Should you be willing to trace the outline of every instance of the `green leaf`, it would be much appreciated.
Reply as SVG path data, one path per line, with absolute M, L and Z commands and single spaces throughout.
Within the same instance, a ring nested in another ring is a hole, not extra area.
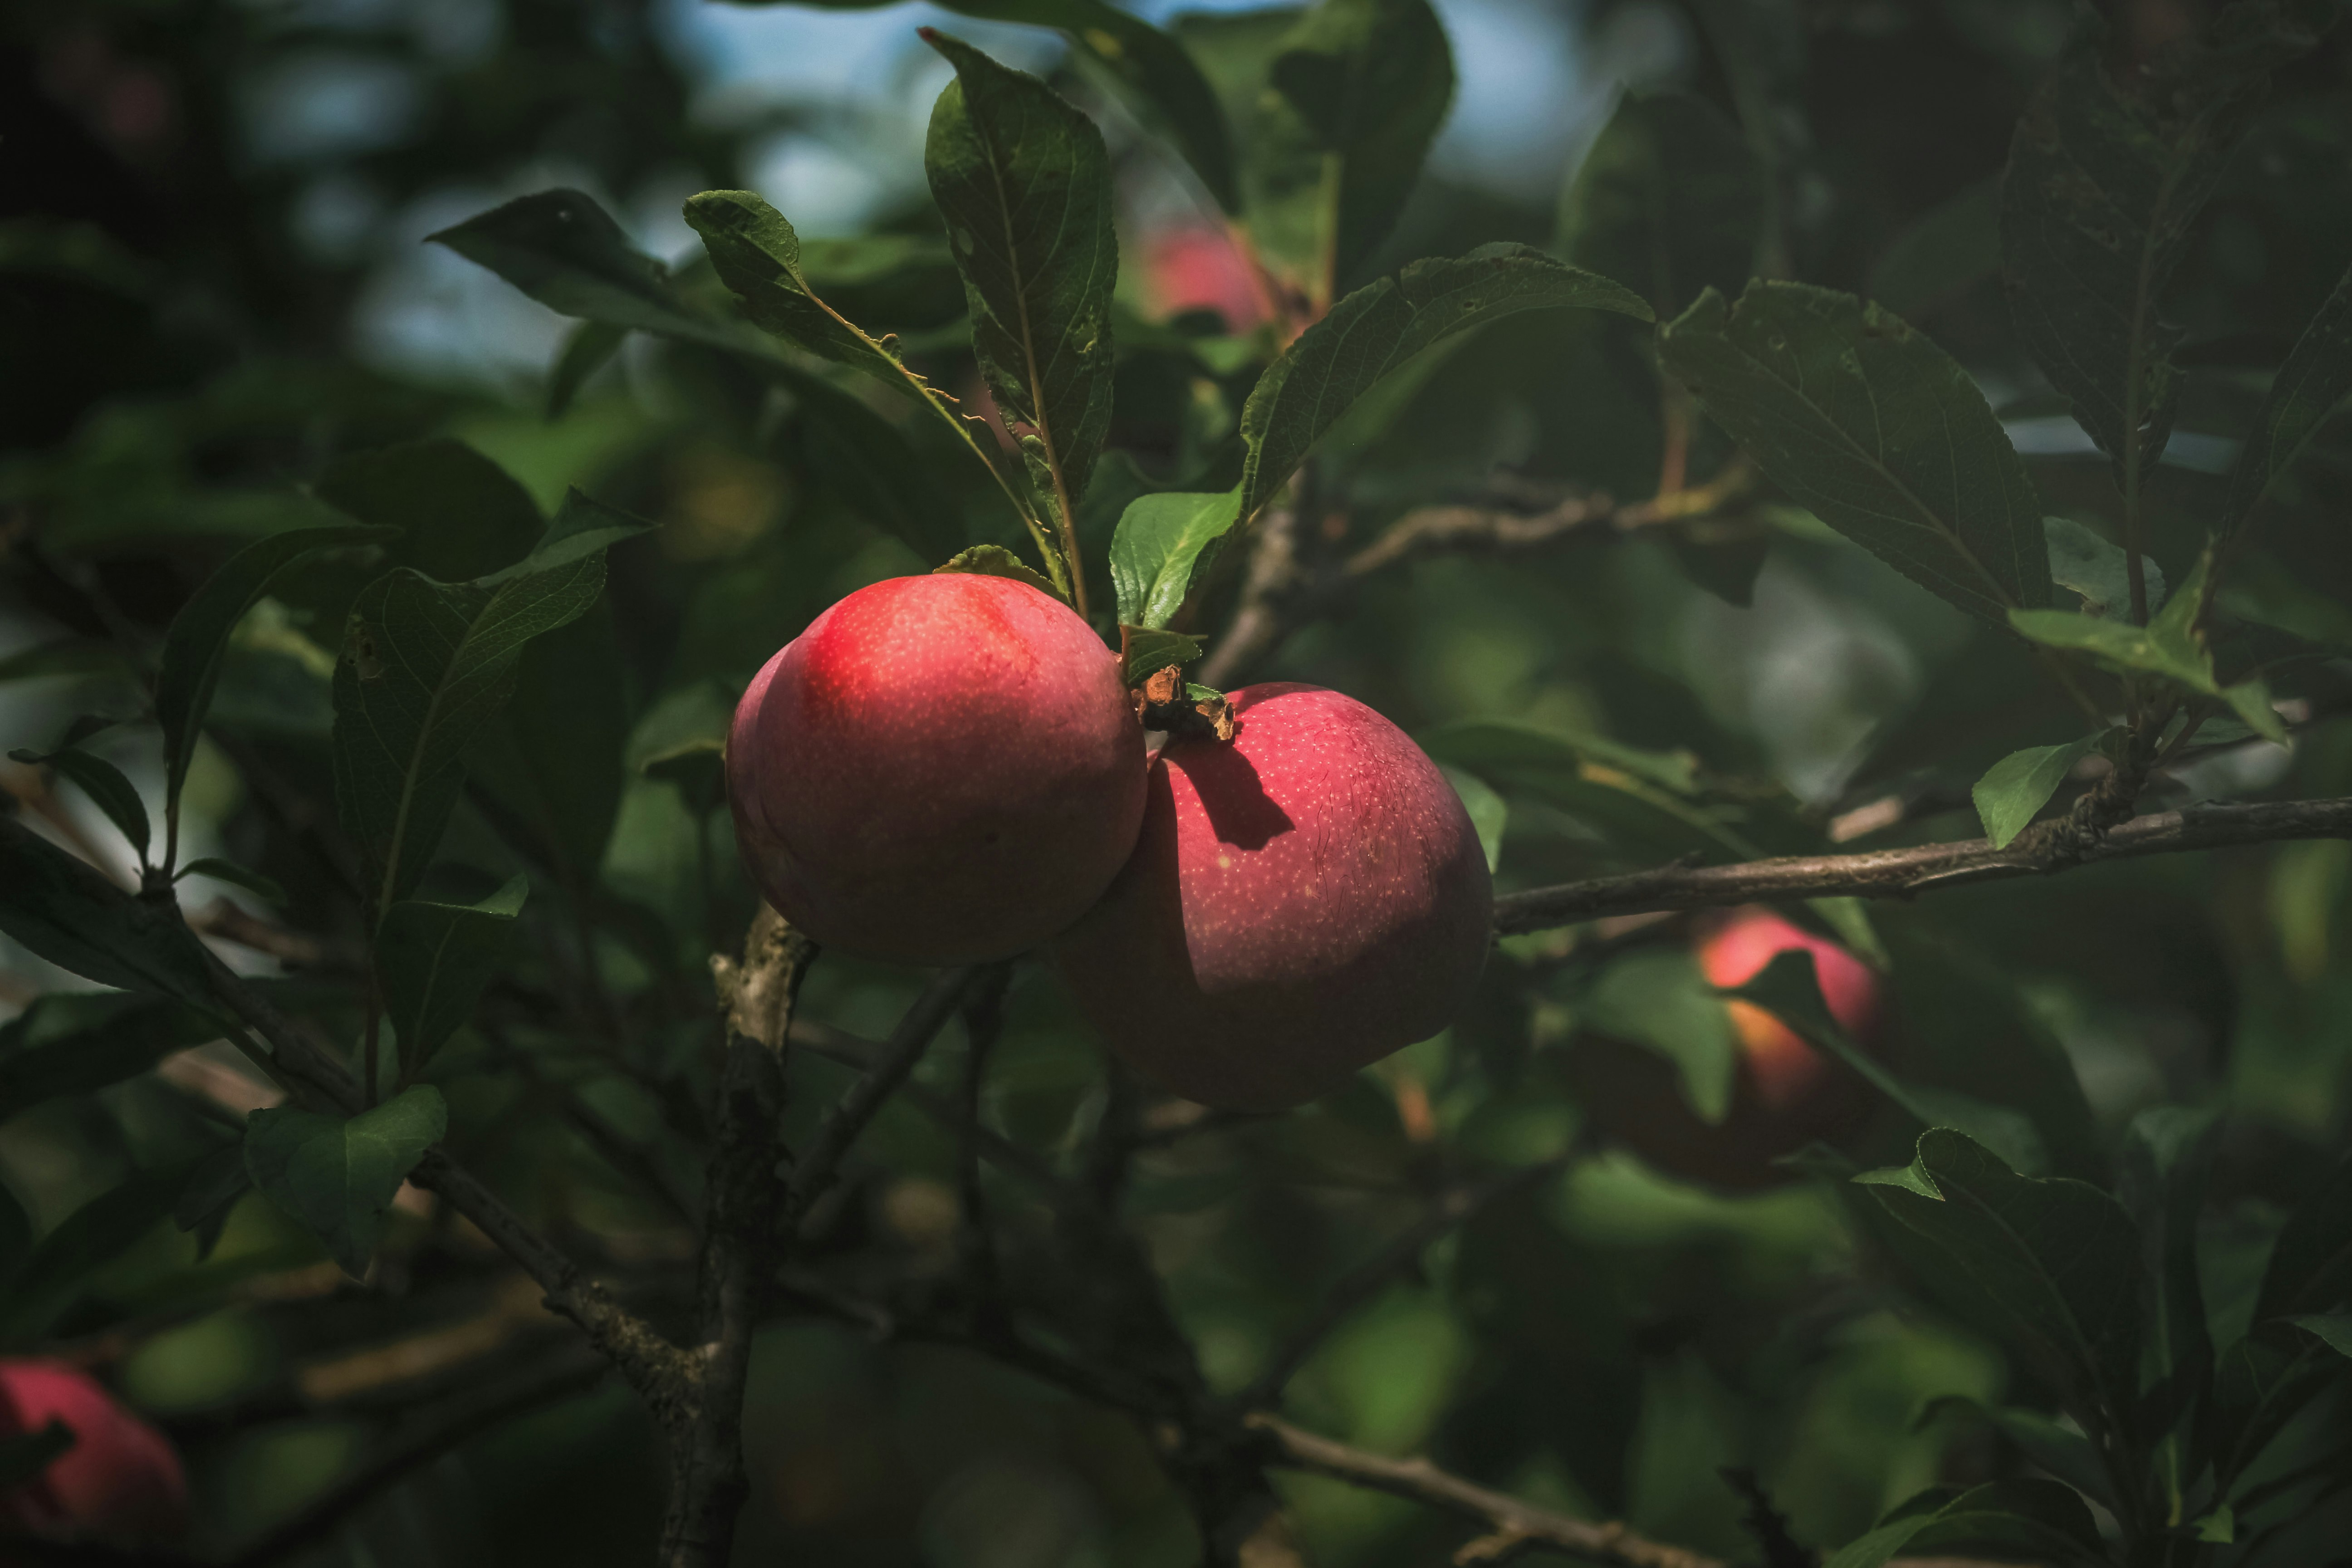
M 529 552 L 545 526 L 530 491 L 497 463 L 466 442 L 441 437 L 351 454 L 332 464 L 318 479 L 317 494 L 348 515 L 402 537 L 387 552 L 391 564 L 408 567 L 442 581 L 465 581 L 509 566 Z
M 2006 847 L 2027 827 L 2078 762 L 2099 747 L 2108 731 L 2103 731 L 2064 744 L 2030 748 L 2011 753 L 1994 764 L 1972 787 L 1972 798 L 1991 845 L 1997 848 Z
M 2025 468 L 1978 387 L 1955 360 L 1894 314 L 1847 294 L 1790 283 L 1751 282 L 1735 305 L 1710 290 L 1659 334 L 1664 364 L 1793 500 L 1913 580 L 1962 608 L 1994 621 L 2014 607 L 2040 608 L 2050 600 L 2050 579 L 2040 504 Z
M 397 570 L 367 585 L 353 606 L 334 681 L 336 716 L 333 753 L 339 814 L 369 865 L 379 910 L 405 895 L 421 875 L 458 795 L 467 744 L 504 708 L 525 643 L 583 615 L 603 591 L 604 548 L 648 528 L 573 491 L 537 547 L 522 562 L 465 584 L 442 584 L 411 569 Z
M 526 195 L 427 237 L 497 274 L 531 298 L 565 315 L 625 329 L 646 331 L 733 350 L 765 346 L 740 324 L 709 315 L 690 304 L 662 262 L 635 249 L 616 222 L 593 199 L 576 190 L 558 189 Z
M 0 930 L 43 959 L 99 984 L 210 1005 L 212 991 L 207 956 L 170 904 L 134 897 L 76 858 L 37 836 L 13 816 L 0 814 Z
M 1056 582 L 1063 582 L 1059 546 L 997 460 L 992 437 L 974 433 L 975 419 L 959 413 L 950 399 L 900 361 L 890 340 L 875 340 L 835 311 L 814 292 L 802 268 L 800 239 L 786 218 L 754 193 L 714 190 L 690 197 L 684 208 L 687 222 L 700 235 L 719 279 L 740 298 L 752 321 L 763 330 L 808 351 L 872 375 L 938 416 L 992 474 L 1029 530 Z
M 236 1203 L 253 1187 L 241 1141 L 222 1147 L 198 1163 L 187 1180 L 173 1205 L 173 1219 L 178 1229 L 196 1235 L 200 1264 L 210 1257 Z
M 114 675 L 129 678 L 131 674 L 130 663 L 115 644 L 97 639 L 68 637 L 35 645 L 0 659 L 0 683 L 50 678 Z
M 0 1314 L 9 1339 L 37 1339 L 79 1295 L 89 1277 L 150 1235 L 169 1215 L 190 1167 L 181 1166 L 143 1173 L 80 1205 L 33 1247 L 7 1289 Z
M 353 1278 L 363 1278 L 384 1224 L 384 1217 L 407 1174 L 446 1130 L 447 1111 L 438 1089 L 418 1084 L 370 1110 L 349 1120 L 286 1107 L 257 1110 L 249 1117 L 244 1147 L 247 1165 L 255 1185 L 325 1245 L 331 1256 Z
M 1636 287 L 1663 319 L 1689 304 L 1705 286 L 1737 291 L 1753 273 L 1765 215 L 1761 174 L 1754 151 L 1739 128 L 1706 100 L 1685 92 L 1624 98 L 1582 162 L 1561 204 L 1559 249 L 1571 263 Z
M 1580 818 L 1628 856 L 1651 862 L 1691 854 L 1753 859 L 1758 852 L 1732 826 L 1726 814 L 1697 800 L 1694 761 L 1688 754 L 1644 752 L 1592 735 L 1542 729 L 1512 721 L 1473 720 L 1444 724 L 1415 738 L 1433 760 L 1468 770 L 1499 788 L 1542 800 Z
M 2158 676 L 2195 693 L 2221 698 L 2256 732 L 2278 743 L 2285 740 L 2284 725 L 2272 707 L 2266 687 L 2255 679 L 2223 687 L 2216 677 L 2211 652 L 2196 622 L 2204 606 L 2204 587 L 2212 562 L 2209 551 L 2147 626 L 2056 610 L 2013 610 L 2010 623 L 2030 640 L 2093 656 L 2111 667 Z
M 2112 1428 L 2134 1405 L 2140 1368 L 2139 1237 L 2123 1207 L 2099 1188 L 2067 1178 L 2035 1179 L 2018 1174 L 1981 1144 L 1952 1129 L 1931 1128 L 1918 1139 L 1913 1170 L 1937 1198 L 1884 1184 L 1871 1189 L 1886 1211 L 1928 1244 L 1937 1271 L 1927 1282 L 1948 1308 L 2012 1351 L 2053 1387 L 2087 1429 Z
M 551 420 L 561 418 L 570 408 L 583 384 L 608 363 L 622 347 L 630 330 L 614 323 L 585 320 L 567 335 L 549 374 L 546 395 L 546 416 Z
M 961 527 L 922 461 L 895 427 L 849 393 L 779 358 L 768 336 L 717 313 L 682 288 L 660 261 L 635 248 L 615 222 L 588 197 L 575 191 L 552 191 L 520 199 L 435 237 L 554 310 L 610 329 L 639 330 L 735 353 L 764 377 L 788 391 L 811 426 L 811 467 L 851 505 L 908 542 L 925 560 L 950 553 L 962 543 Z M 878 373 L 945 416 L 968 447 L 971 438 L 939 397 L 884 353 Z M 438 571 L 410 563 L 443 578 L 472 575 L 469 571 Z M 789 244 L 794 269 L 800 265 L 797 237 Z
M 1229 132 L 1217 100 L 1192 58 L 1175 38 L 1136 16 L 1098 0 L 941 0 L 945 9 L 974 18 L 1048 27 L 1060 31 L 1079 57 L 1106 72 L 1128 106 L 1152 129 L 1167 136 L 1221 206 L 1234 213 L 1240 205 Z M 896 0 L 798 0 L 829 9 L 874 9 Z
M 2001 247 L 2011 314 L 2027 349 L 2101 450 L 2137 477 L 2151 468 L 2167 443 L 2181 384 L 2171 356 L 2181 332 L 2158 318 L 2162 297 L 2234 142 L 2265 87 L 2269 70 L 2306 52 L 2315 39 L 2288 5 L 2263 3 L 2232 8 L 2213 47 L 2168 50 L 2120 83 L 2104 67 L 2100 37 L 2082 38 L 2030 102 L 2018 124 L 2002 187 Z
M 725 800 L 724 742 L 715 740 L 693 740 L 649 756 L 639 766 L 645 776 L 667 783 L 677 789 L 688 806 L 698 816 L 717 808 Z
M 2076 1176 L 2103 1185 L 2107 1180 L 2103 1142 L 2072 1060 L 2064 1047 L 2024 999 L 2010 967 L 1958 944 L 1916 921 L 1900 918 L 1888 921 L 1894 1005 L 1905 1024 L 1906 1058 L 1913 1071 L 1981 1100 L 2015 1108 L 2031 1116 L 2051 1157 L 2053 1173 Z
M 1011 552 L 998 545 L 983 544 L 967 548 L 932 570 L 934 574 L 970 574 L 1002 577 L 1024 584 L 1066 603 L 1068 597 L 1055 584 L 1021 563 Z
M 1259 380 L 1244 407 L 1241 430 L 1247 447 L 1236 521 L 1251 518 L 1281 489 L 1320 437 L 1376 383 L 1419 353 L 1453 334 L 1528 310 L 1575 307 L 1608 310 L 1648 321 L 1654 313 L 1638 296 L 1609 279 L 1560 262 L 1528 247 L 1507 243 L 1485 246 L 1461 258 L 1421 259 L 1349 295 L 1301 334 Z
M 417 900 L 398 901 L 384 911 L 373 943 L 386 1011 L 397 1037 L 404 1072 L 415 1074 L 469 1016 L 486 984 L 508 962 L 519 913 L 530 889 L 527 877 L 517 875 L 493 894 L 474 905 L 452 905 Z
M 2078 521 L 2059 515 L 2043 518 L 2053 582 L 2082 598 L 2084 614 L 2121 622 L 2128 620 L 2130 601 L 2126 562 L 2123 550 Z M 2141 562 L 2147 601 L 2152 607 L 2165 603 L 2165 580 L 2159 566 L 2145 555 Z
M 1578 1002 L 1580 1020 L 1610 1036 L 1635 1042 L 1659 1053 L 1675 1065 L 1685 1097 L 1700 1121 L 1717 1125 L 1729 1111 L 1739 1053 L 1730 1016 L 1718 994 L 1706 981 L 1694 954 L 1685 949 L 1654 949 L 1630 953 L 1609 964 Z
M 73 996 L 53 994 L 37 998 L 25 1014 L 0 1030 L 0 1124 L 52 1100 L 89 1094 L 144 1072 L 165 1057 L 219 1037 L 220 1025 L 197 1010 L 173 1003 L 119 995 Z M 77 1014 L 93 1012 L 97 1015 L 79 1028 L 69 1022 Z
M 1497 869 L 1508 816 L 1508 805 L 1502 795 L 1475 775 L 1457 767 L 1441 767 L 1462 802 L 1477 835 L 1491 874 Z M 1196 692 L 1204 694 L 1194 700 L 1219 694 L 1208 692 L 1207 689 L 1187 687 L 1188 697 Z
M 1834 1019 L 1821 994 L 1812 953 L 1794 948 L 1777 954 L 1743 986 L 1720 990 L 1718 995 L 1747 1001 L 1774 1014 L 1816 1049 L 1839 1059 L 1927 1128 L 1955 1129 L 1995 1149 L 2014 1166 L 2034 1170 L 2047 1168 L 2047 1148 L 2031 1119 L 2010 1107 L 1990 1103 L 1960 1092 L 1901 1078 L 1858 1047 Z
M 21 748 L 9 752 L 10 760 L 27 765 L 46 765 L 75 783 L 132 846 L 142 867 L 147 863 L 151 825 L 147 811 L 135 787 L 115 765 L 88 752 L 68 748 L 46 754 Z
M 174 811 L 235 627 L 281 574 L 323 552 L 396 538 L 399 530 L 377 525 L 296 529 L 261 540 L 231 555 L 194 593 L 177 614 L 167 632 L 155 687 L 155 714 L 163 733 L 167 812 Z
M 2201 1401 L 2215 1363 L 2198 1261 L 2198 1228 L 2221 1119 L 2213 1110 L 2179 1106 L 2154 1106 L 2135 1115 L 2123 1142 L 2116 1194 L 2131 1214 L 2142 1241 L 2142 1275 L 2147 1283 L 2147 1351 L 2158 1385 L 2176 1417 Z M 2176 1476 L 2177 1485 L 2194 1479 Z
M 2284 1320 L 2315 1335 L 2331 1349 L 2348 1358 L 2352 1358 L 2352 1313 L 2295 1315 Z
M 1109 550 L 1109 568 L 1120 622 L 1130 626 L 1163 628 L 1184 605 L 1193 574 L 1232 527 L 1239 513 L 1239 490 L 1213 493 L 1164 492 L 1144 495 L 1130 502 L 1119 519 Z
M 174 881 L 192 876 L 202 876 L 238 886 L 272 903 L 284 904 L 288 900 L 282 887 L 271 879 L 223 858 L 206 857 L 187 862 L 173 878 Z
M 2095 1447 L 2085 1435 L 2044 1414 L 2011 1406 L 1988 1407 L 1964 1395 L 1944 1395 L 1929 1401 L 1913 1419 L 1913 1431 L 1921 1430 L 1945 1410 L 1958 1409 L 1994 1427 L 2033 1464 L 2112 1510 L 2112 1484 Z
M 1203 647 L 1198 639 L 1170 630 L 1122 626 L 1123 679 L 1129 689 L 1140 686 L 1147 678 L 1160 669 L 1188 664 L 1201 658 Z
M 489 727 L 468 756 L 469 785 L 493 801 L 493 823 L 532 863 L 548 868 L 573 899 L 584 898 L 594 887 L 624 794 L 622 759 L 632 720 L 625 695 L 630 685 L 609 601 L 602 601 L 571 623 L 534 638 L 522 652 L 503 723 Z
M 922 560 L 935 560 L 963 549 L 967 535 L 957 507 L 944 492 L 928 462 L 892 424 L 847 390 L 780 361 L 764 360 L 761 373 L 785 389 L 796 403 L 802 426 L 799 457 L 811 479 L 832 489 L 844 503 L 907 544 Z
M 2352 269 L 2348 269 L 2305 328 L 2273 379 L 2232 473 L 2220 531 L 2224 536 L 2243 524 L 2271 486 L 2352 392 Z
M 2199 1542 L 2227 1544 L 2234 1542 L 2235 1534 L 2234 1511 L 2229 1504 L 2223 1503 L 2194 1521 L 2195 1538 Z
M 2352 1154 L 2339 1159 L 2326 1179 L 2311 1187 L 2297 1203 L 2273 1246 L 2258 1297 L 2254 1321 L 2331 1311 L 2352 1304 Z
M 2000 1481 L 1958 1493 L 1953 1489 L 1937 1489 L 1895 1508 L 1875 1529 L 1831 1555 L 1824 1568 L 1879 1568 L 1899 1552 L 1906 1556 L 1958 1556 L 1979 1553 L 2033 1562 L 2055 1568 L 2105 1564 L 2108 1561 L 2089 1509 L 2073 1489 L 2051 1480 L 2022 1479 Z
M 1303 15 L 1276 47 L 1244 137 L 1244 196 L 1252 237 L 1265 264 L 1300 298 L 1318 306 L 1358 269 L 1393 226 L 1418 179 L 1424 156 L 1444 117 L 1454 87 L 1453 62 L 1444 30 L 1426 0 L 1325 0 Z
M 2000 179 L 1996 175 L 1971 184 L 1915 219 L 1891 240 L 1870 269 L 1865 293 L 1883 306 L 1901 315 L 1922 314 L 1948 301 L 1976 283 L 1998 274 L 2000 265 Z
M 1067 531 L 1108 435 L 1111 410 L 1113 349 L 1109 308 L 1118 264 L 1109 160 L 1100 132 L 1084 114 L 1034 77 L 1009 69 L 953 37 L 923 28 L 922 37 L 955 68 L 956 77 L 936 100 L 926 143 L 925 168 L 966 289 L 975 352 L 996 405 L 1017 440 L 1036 443 L 1050 483 L 1043 488 Z

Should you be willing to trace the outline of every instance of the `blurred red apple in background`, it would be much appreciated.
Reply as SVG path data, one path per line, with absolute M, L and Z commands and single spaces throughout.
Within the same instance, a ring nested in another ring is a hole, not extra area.
M 77 1440 L 34 1479 L 0 1493 L 0 1531 L 130 1547 L 178 1538 L 186 1526 L 186 1482 L 177 1452 L 161 1433 L 127 1409 L 87 1373 L 62 1361 L 16 1357 L 0 1362 L 0 1441 L 37 1435 L 54 1419 L 72 1430 Z
M 1132 850 L 1143 808 L 1146 763 L 1140 725 L 1125 690 L 1119 659 L 1070 607 L 1038 589 L 1005 577 L 954 573 L 887 580 L 859 590 L 826 610 L 758 673 L 737 707 L 727 751 L 727 780 L 740 853 L 754 880 L 778 912 L 818 943 L 872 959 L 939 965 L 1005 957 L 1034 946 L 1065 928 L 1095 901 Z
M 1747 1002 L 1725 1003 L 1738 1046 L 1729 1110 L 1723 1121 L 1711 1126 L 1698 1116 L 1683 1093 L 1678 1070 L 1664 1056 L 1639 1045 L 1594 1032 L 1580 1033 L 1570 1047 L 1570 1063 L 1588 1111 L 1605 1133 L 1662 1171 L 1735 1191 L 1759 1188 L 1790 1178 L 1773 1160 L 1847 1130 L 1870 1108 L 1871 1091 L 1853 1073 L 1816 1050 L 1773 1014 Z M 1881 1002 L 1879 976 L 1843 947 L 1796 926 L 1767 909 L 1753 906 L 1699 921 L 1694 933 L 1694 951 L 1707 983 L 1727 989 L 1747 984 L 1782 951 L 1801 950 L 1811 952 L 1822 996 L 1836 1022 L 1866 1051 L 1879 1046 Z
M 1265 286 L 1236 241 L 1225 231 L 1202 226 L 1160 230 L 1142 241 L 1145 286 L 1150 310 L 1163 318 L 1199 309 L 1222 313 L 1231 332 L 1247 332 L 1269 320 L 1272 312 Z
M 1055 944 L 1057 959 L 1078 1003 L 1116 1053 L 1146 1078 L 1180 1095 L 1214 1107 L 1257 1110 L 1283 1110 L 1329 1090 L 1366 1064 L 1446 1027 L 1467 1000 L 1488 949 L 1493 895 L 1486 859 L 1465 808 L 1444 775 L 1404 733 L 1370 709 L 1336 692 L 1297 684 L 1266 684 L 1228 694 L 1238 731 L 1229 744 L 1205 736 L 1171 739 L 1151 769 L 1149 804 L 1135 855 L 1097 907 Z

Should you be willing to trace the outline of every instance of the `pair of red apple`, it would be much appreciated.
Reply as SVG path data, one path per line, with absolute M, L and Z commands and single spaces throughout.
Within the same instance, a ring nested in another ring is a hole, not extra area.
M 1068 606 L 1024 583 L 992 575 L 941 574 L 876 583 L 830 607 L 758 673 L 737 708 L 726 755 L 730 795 L 745 864 L 774 909 L 818 942 L 860 956 L 928 964 L 995 960 L 1048 943 L 1072 993 L 1111 1047 L 1146 1077 L 1193 1100 L 1233 1109 L 1280 1110 L 1323 1093 L 1362 1065 L 1445 1027 L 1468 997 L 1488 947 L 1492 883 L 1473 825 L 1444 776 L 1398 728 L 1344 695 L 1304 685 L 1260 685 L 1229 694 L 1234 739 L 1173 738 L 1150 755 L 1118 658 Z
M 65 1362 L 35 1358 L 0 1359 L 0 1442 L 37 1435 L 54 1420 L 70 1429 L 76 1441 L 32 1479 L 0 1492 L 0 1535 L 25 1535 L 129 1547 L 177 1539 L 186 1528 L 186 1483 L 180 1458 L 167 1438 L 121 1405 L 89 1373 Z M 10 1558 L 0 1545 L 0 1563 Z

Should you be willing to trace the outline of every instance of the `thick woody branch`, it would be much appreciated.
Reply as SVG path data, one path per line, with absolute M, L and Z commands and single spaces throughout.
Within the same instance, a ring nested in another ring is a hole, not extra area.
M 1719 1560 L 1636 1535 L 1619 1523 L 1593 1523 L 1547 1510 L 1449 1474 L 1420 1458 L 1396 1459 L 1359 1449 L 1304 1431 L 1268 1413 L 1247 1416 L 1246 1425 L 1270 1440 L 1272 1464 L 1321 1474 L 1364 1488 L 1384 1491 L 1443 1509 L 1483 1525 L 1488 1532 L 1456 1554 L 1457 1564 L 1496 1563 L 1529 1546 L 1544 1546 L 1615 1568 L 1727 1568 Z
M 667 1568 L 720 1568 L 731 1555 L 738 1512 L 750 1489 L 740 1430 L 753 1333 L 771 1303 L 777 1258 L 778 1213 L 782 1194 L 776 1173 L 784 1154 L 779 1131 L 784 1097 L 782 1052 L 801 984 L 818 949 L 764 905 L 750 928 L 740 967 L 715 965 L 725 1017 L 725 1062 L 717 1095 L 698 1297 L 698 1344 L 688 1353 L 696 1366 L 682 1424 L 670 1432 L 671 1483 L 658 1561 Z
M 1905 899 L 1928 889 L 2052 874 L 2079 866 L 2141 857 L 2299 839 L 2352 837 L 2352 796 L 2310 801 L 2199 806 L 2129 818 L 2096 835 L 2086 835 L 2069 818 L 2039 824 L 2003 849 L 1979 839 L 1847 855 L 1781 858 L 1715 867 L 1670 866 L 1649 871 L 1594 879 L 1503 896 L 1496 900 L 1495 927 L 1502 935 L 1534 931 L 1609 916 L 1727 906 L 1758 900 L 1837 896 Z

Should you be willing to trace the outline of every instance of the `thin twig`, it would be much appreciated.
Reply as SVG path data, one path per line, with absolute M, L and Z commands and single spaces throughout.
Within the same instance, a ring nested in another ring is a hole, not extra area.
M 1490 1533 L 1465 1549 L 1454 1560 L 1459 1563 L 1491 1563 L 1528 1543 L 1538 1543 L 1616 1568 L 1727 1568 L 1719 1560 L 1636 1535 L 1620 1522 L 1596 1523 L 1549 1511 L 1451 1475 L 1421 1458 L 1400 1459 L 1381 1456 L 1306 1432 L 1266 1412 L 1247 1416 L 1245 1426 L 1270 1439 L 1269 1463 L 1321 1474 L 1360 1487 L 1391 1493 L 1451 1511 L 1486 1526 Z
M 986 1069 L 1003 1025 L 1003 1001 L 1011 973 L 1009 964 L 992 965 L 973 987 L 963 1006 L 967 1055 L 960 1107 L 958 1178 L 960 1219 L 958 1244 L 961 1271 L 987 1310 L 1001 1299 L 1001 1274 L 982 1174 L 983 1117 Z
M 2301 839 L 2352 837 L 2352 796 L 2307 801 L 2199 806 L 2132 817 L 2087 840 L 2064 818 L 2039 824 L 2003 849 L 1979 839 L 1841 856 L 1791 857 L 1712 867 L 1675 866 L 1508 894 L 1496 900 L 1495 927 L 1502 935 L 1527 932 L 1614 915 L 1727 906 L 1758 900 L 1837 896 L 1904 899 L 1926 889 L 2049 874 L 2081 865 L 2147 856 Z
M 848 1149 L 890 1098 L 906 1081 L 940 1028 L 954 1016 L 981 970 L 968 967 L 946 971 L 935 979 L 901 1018 L 881 1057 L 852 1088 L 827 1116 L 813 1146 L 796 1160 L 782 1221 L 788 1234 L 794 1233 L 813 1205 L 830 1186 Z
M 520 1376 L 462 1398 L 400 1435 L 299 1513 L 231 1558 L 227 1568 L 268 1568 L 327 1537 L 352 1514 L 405 1477 L 473 1436 L 527 1412 L 589 1390 L 608 1373 L 605 1363 L 573 1352 L 552 1368 Z
M 1243 1409 L 1275 1405 L 1290 1380 L 1337 1328 L 1399 1276 L 1415 1266 L 1432 1244 L 1469 1222 L 1493 1205 L 1556 1174 L 1577 1155 L 1574 1150 L 1479 1182 L 1451 1184 L 1433 1199 L 1423 1215 L 1373 1256 L 1319 1294 L 1314 1314 L 1276 1350 L 1265 1369 L 1235 1403 Z
M 1659 523 L 1700 521 L 1746 504 L 1754 474 L 1738 463 L 1708 484 L 1635 503 L 1621 504 L 1604 493 L 1580 491 L 1552 498 L 1534 510 L 1511 506 L 1449 505 L 1421 507 L 1405 513 L 1378 537 L 1343 560 L 1313 569 L 1301 559 L 1302 522 L 1294 508 L 1271 508 L 1258 526 L 1235 615 L 1193 678 L 1223 689 L 1247 675 L 1300 627 L 1341 607 L 1358 582 L 1391 565 L 1425 555 L 1448 552 L 1520 553 L 1547 549 L 1585 535 L 1622 534 Z

